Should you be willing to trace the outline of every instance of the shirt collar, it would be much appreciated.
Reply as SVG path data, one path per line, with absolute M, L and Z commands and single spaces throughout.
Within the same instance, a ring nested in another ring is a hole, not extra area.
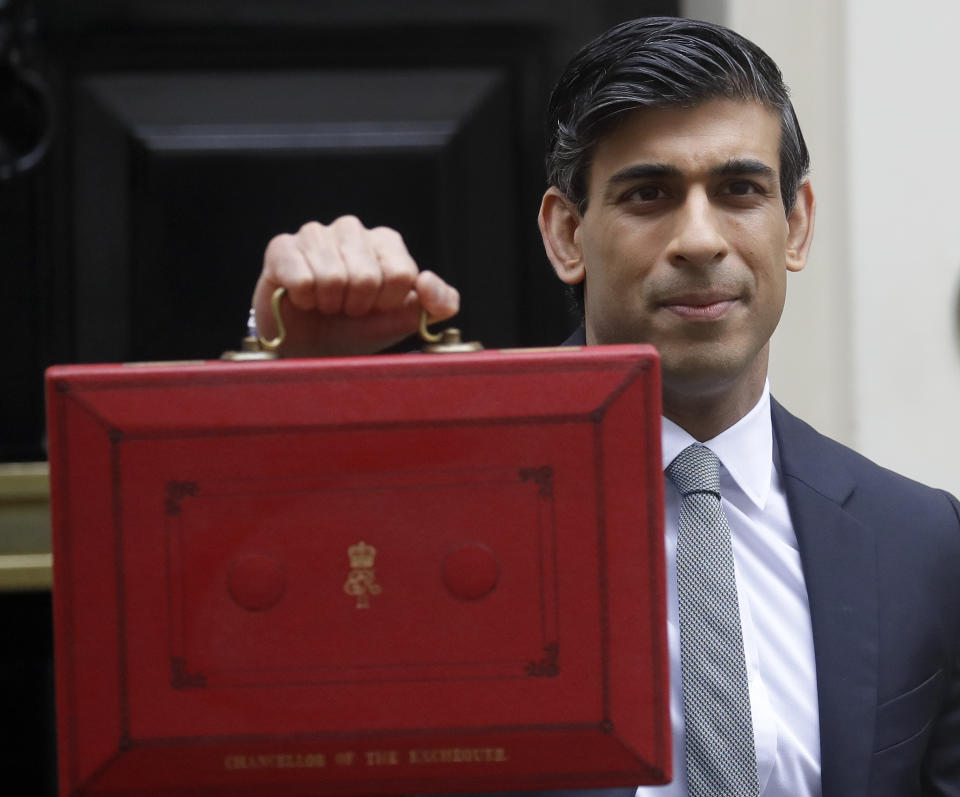
M 773 439 L 769 387 L 767 380 L 758 403 L 740 420 L 714 438 L 703 443 L 715 453 L 730 476 L 743 493 L 761 510 L 765 507 L 771 484 L 773 461 Z M 685 447 L 697 442 L 689 433 L 667 418 L 662 418 L 662 449 L 664 470 Z

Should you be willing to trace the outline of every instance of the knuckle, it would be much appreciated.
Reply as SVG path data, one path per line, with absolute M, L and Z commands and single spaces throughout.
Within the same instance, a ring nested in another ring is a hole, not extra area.
M 305 223 L 299 228 L 299 233 L 306 236 L 315 235 L 321 233 L 325 228 L 323 225 L 316 221 L 312 220 Z
M 283 279 L 282 284 L 290 293 L 292 297 L 296 297 L 299 302 L 304 300 L 315 291 L 315 281 L 313 275 L 308 272 L 301 272 L 291 275 Z
M 416 276 L 412 270 L 402 267 L 402 265 L 392 265 L 384 264 L 383 273 L 383 284 L 391 289 L 408 288 L 414 284 Z
M 351 283 L 351 287 L 357 291 L 362 293 L 371 292 L 377 290 L 381 284 L 381 280 L 378 274 L 368 271 L 364 271 L 353 276 Z
M 395 229 L 383 226 L 380 226 L 373 229 L 372 231 L 375 235 L 386 243 L 396 245 L 404 245 L 404 240 L 402 234 Z
M 366 229 L 358 217 L 352 214 L 348 214 L 338 218 L 333 222 L 331 226 L 342 232 L 349 232 L 362 230 Z
M 268 260 L 285 254 L 294 248 L 293 237 L 290 233 L 281 233 L 270 239 L 265 249 L 265 256 Z
M 318 285 L 326 290 L 341 290 L 347 285 L 347 275 L 341 270 L 326 270 L 317 276 L 316 280 Z

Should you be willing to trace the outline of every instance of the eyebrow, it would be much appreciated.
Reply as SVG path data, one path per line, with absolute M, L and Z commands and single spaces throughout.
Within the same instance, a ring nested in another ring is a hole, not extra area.
M 650 163 L 648 164 L 637 164 L 626 167 L 612 175 L 607 181 L 610 186 L 642 179 L 674 177 L 674 178 L 682 176 L 681 170 L 674 165 L 658 163 Z
M 772 178 L 776 178 L 776 171 L 768 165 L 759 160 L 753 159 L 738 159 L 730 159 L 720 166 L 711 169 L 711 174 L 715 176 L 748 175 L 762 176 Z
M 612 175 L 606 183 L 610 187 L 638 180 L 649 179 L 677 178 L 682 177 L 682 172 L 676 165 L 661 163 L 646 163 L 628 166 Z M 776 174 L 775 170 L 768 165 L 759 160 L 750 158 L 732 158 L 709 170 L 712 176 L 754 175 L 775 178 Z

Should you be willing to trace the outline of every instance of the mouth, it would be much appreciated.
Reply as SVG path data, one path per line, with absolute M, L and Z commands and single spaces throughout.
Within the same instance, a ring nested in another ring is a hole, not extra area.
M 687 320 L 715 321 L 721 319 L 728 314 L 738 301 L 737 297 L 723 294 L 707 293 L 698 293 L 671 297 L 660 303 L 663 308 Z

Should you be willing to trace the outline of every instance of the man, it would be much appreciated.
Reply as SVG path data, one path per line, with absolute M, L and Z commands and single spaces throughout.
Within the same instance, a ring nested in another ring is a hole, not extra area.
M 694 747 L 701 734 L 685 656 L 692 649 L 676 584 L 678 538 L 687 504 L 670 476 L 665 485 L 675 784 L 637 794 L 727 794 L 873 796 L 960 795 L 960 506 L 954 498 L 893 475 L 815 432 L 770 399 L 766 382 L 769 340 L 784 305 L 787 272 L 803 269 L 812 239 L 815 209 L 805 145 L 778 68 L 759 48 L 731 31 L 701 22 L 655 17 L 618 25 L 576 54 L 554 91 L 550 108 L 549 180 L 538 217 L 546 252 L 558 276 L 582 296 L 585 321 L 570 343 L 651 342 L 663 357 L 664 468 L 688 450 L 719 458 L 719 490 L 736 572 L 737 656 L 746 675 L 745 726 L 751 747 L 741 787 L 723 779 L 741 763 L 703 762 Z M 419 272 L 397 234 L 346 217 L 327 227 L 315 223 L 269 243 L 254 299 L 259 318 L 268 318 L 269 295 L 280 284 L 290 291 L 289 354 L 374 352 L 415 330 L 420 307 L 439 320 L 457 312 L 458 294 L 431 272 Z

